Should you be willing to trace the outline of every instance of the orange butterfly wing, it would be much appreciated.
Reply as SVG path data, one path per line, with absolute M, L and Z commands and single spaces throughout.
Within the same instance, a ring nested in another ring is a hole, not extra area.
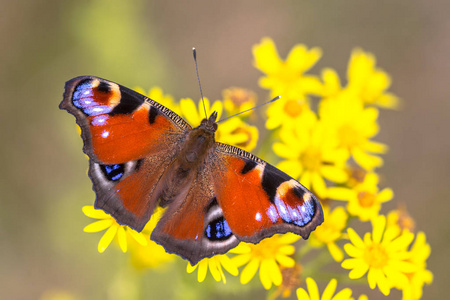
M 157 184 L 163 175 L 165 170 L 175 156 L 178 150 L 177 144 L 184 138 L 191 127 L 177 115 L 162 105 L 136 92 L 112 82 L 97 77 L 87 76 L 81 76 L 67 82 L 63 100 L 59 106 L 75 116 L 77 123 L 80 127 L 84 145 L 83 151 L 90 157 L 89 175 L 93 181 L 96 194 L 96 207 L 101 208 L 113 215 L 119 223 L 126 224 L 138 230 L 142 229 L 150 217 L 157 203 L 160 192 L 157 188 Z
M 215 196 L 223 212 L 224 218 L 234 235 L 241 241 L 256 243 L 265 238 L 277 233 L 293 232 L 300 235 L 306 239 L 313 230 L 323 222 L 323 213 L 320 203 L 311 192 L 291 177 L 257 157 L 241 149 L 228 145 L 217 143 L 217 156 L 219 171 L 214 183 Z

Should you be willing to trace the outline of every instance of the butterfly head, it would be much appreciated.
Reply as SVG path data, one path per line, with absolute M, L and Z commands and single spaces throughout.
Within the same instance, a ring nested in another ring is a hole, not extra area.
M 204 128 L 204 129 L 214 133 L 217 130 L 218 126 L 216 122 L 217 116 L 217 112 L 214 111 L 207 120 L 206 118 L 201 121 L 200 127 Z

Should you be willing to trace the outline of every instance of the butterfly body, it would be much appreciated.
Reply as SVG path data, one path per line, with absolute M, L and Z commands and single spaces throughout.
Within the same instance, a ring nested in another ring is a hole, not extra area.
M 75 116 L 84 142 L 84 151 L 90 158 L 89 176 L 92 180 L 96 198 L 95 206 L 110 214 L 120 223 L 141 231 L 157 206 L 166 207 L 164 214 L 153 231 L 151 238 L 165 248 L 169 252 L 176 253 L 194 264 L 203 258 L 227 252 L 241 241 L 256 243 L 262 239 L 277 233 L 295 232 L 305 238 L 323 221 L 323 213 L 319 202 L 311 192 L 289 176 L 257 157 L 241 149 L 215 141 L 216 121 L 217 116 L 215 112 L 194 129 L 175 113 L 157 102 L 115 83 L 94 76 L 81 76 L 67 82 L 63 100 L 59 106 Z

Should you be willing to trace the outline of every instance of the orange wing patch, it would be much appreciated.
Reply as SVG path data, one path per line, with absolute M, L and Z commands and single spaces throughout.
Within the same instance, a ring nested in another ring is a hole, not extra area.
M 269 197 L 261 186 L 261 181 L 264 170 L 264 165 L 259 164 L 249 172 L 242 174 L 241 170 L 243 170 L 246 163 L 244 160 L 236 157 L 229 157 L 226 162 L 229 166 L 220 181 L 216 181 L 215 189 L 218 202 L 223 210 L 225 218 L 234 234 L 238 236 L 251 236 L 265 228 L 271 227 L 274 223 L 267 215 L 270 210 L 270 204 Z
M 151 154 L 163 151 L 167 143 L 163 143 L 164 139 L 164 135 L 168 132 L 177 130 L 170 120 L 162 115 L 158 115 L 152 124 L 149 123 L 149 111 L 150 105 L 145 103 L 131 114 L 127 115 L 123 114 L 110 116 L 108 113 L 87 118 L 90 123 L 90 131 L 92 139 L 93 154 L 101 161 L 106 164 L 120 163 L 145 157 Z

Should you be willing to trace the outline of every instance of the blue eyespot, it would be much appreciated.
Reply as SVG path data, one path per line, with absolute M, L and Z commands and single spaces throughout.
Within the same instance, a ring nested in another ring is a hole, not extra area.
M 120 179 L 124 174 L 124 164 L 114 164 L 112 165 L 100 165 L 100 168 L 107 179 L 111 181 L 116 181 Z
M 213 221 L 208 224 L 205 230 L 205 234 L 208 239 L 212 241 L 222 240 L 226 240 L 232 236 L 232 232 L 228 225 L 227 221 L 222 217 L 218 219 Z

